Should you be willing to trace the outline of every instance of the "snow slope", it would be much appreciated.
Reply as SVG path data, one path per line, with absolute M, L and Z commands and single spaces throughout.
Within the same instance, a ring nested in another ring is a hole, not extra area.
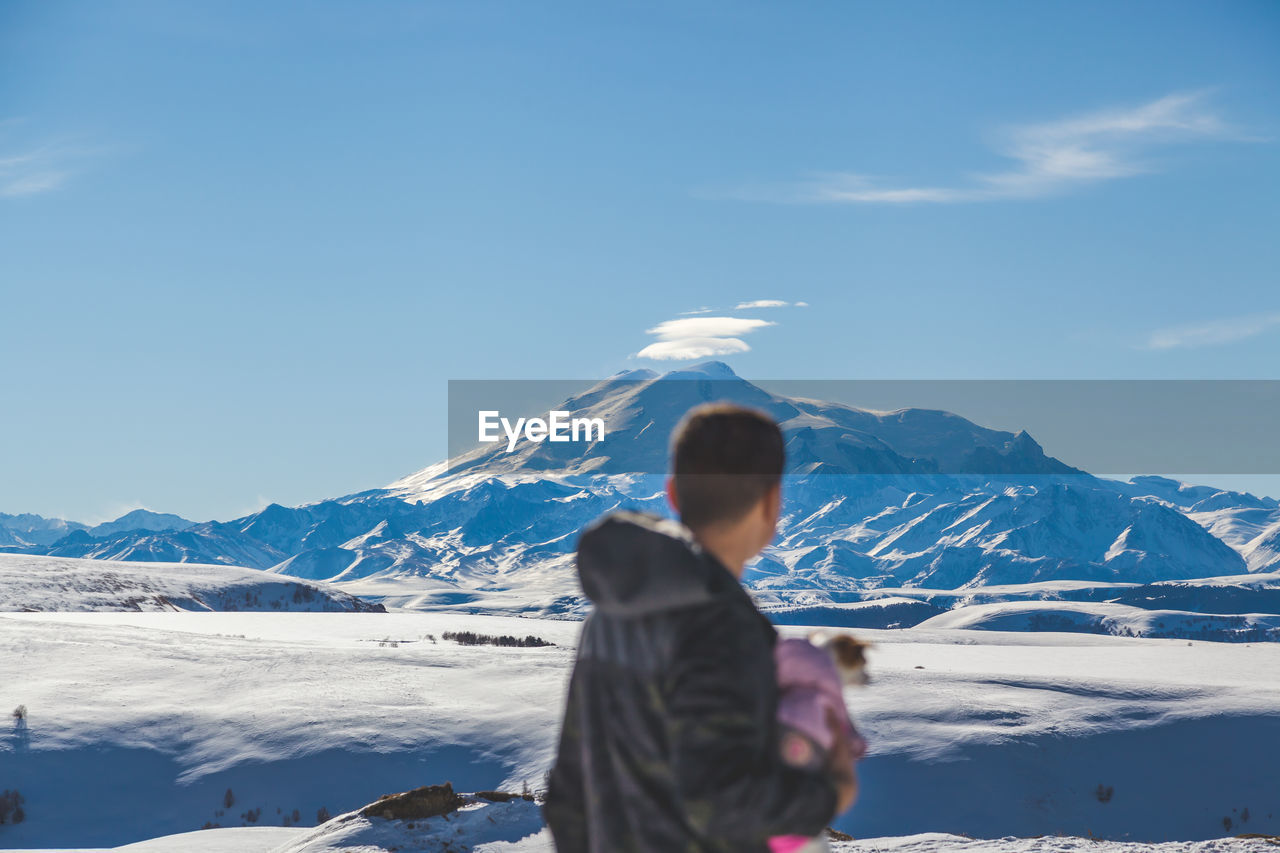
M 440 826 L 440 821 L 383 821 L 346 814 L 313 830 L 266 827 L 206 830 L 167 836 L 113 848 L 81 848 L 78 853 L 341 853 L 535 853 L 556 853 L 549 832 L 533 822 L 528 804 L 490 804 L 487 811 L 515 813 L 492 815 L 476 810 L 487 820 Z M 1113 841 L 1067 836 L 1023 838 L 976 839 L 939 833 L 832 842 L 832 853 L 1058 853 L 1269 853 L 1277 847 L 1275 839 L 1227 837 L 1205 841 L 1150 843 Z M 440 829 L 450 830 L 450 834 L 441 839 Z M 537 828 L 528 835 L 531 823 Z M 51 850 L 28 853 L 57 853 Z
M 121 562 L 0 553 L 0 611 L 173 610 L 375 611 L 382 605 L 372 605 L 324 583 L 283 577 L 252 569 L 184 563 Z
M 302 836 L 287 842 L 271 853 L 336 853 L 355 850 L 440 851 L 466 850 L 478 853 L 554 853 L 544 826 L 539 806 L 531 801 L 516 799 L 508 802 L 472 801 L 447 817 L 413 821 L 364 817 L 357 812 L 342 815 Z
M 28 705 L 26 726 L 0 726 L 0 786 L 23 791 L 27 822 L 0 828 L 0 848 L 116 845 L 200 828 L 207 822 L 239 826 L 246 809 L 262 808 L 262 824 L 277 824 L 297 808 L 308 825 L 322 806 L 339 815 L 388 793 L 448 780 L 461 790 L 538 788 L 553 754 L 563 696 L 579 625 L 572 622 L 448 613 L 330 614 L 131 612 L 0 614 L 0 708 Z M 872 748 L 862 768 L 863 800 L 836 827 L 861 838 L 944 832 L 986 837 L 1064 833 L 1149 841 L 1217 838 L 1230 817 L 1235 830 L 1280 833 L 1280 643 L 1224 644 L 1093 635 L 918 629 L 858 632 L 874 641 L 871 686 L 848 695 Z M 540 648 L 461 647 L 441 637 L 448 630 L 539 636 L 557 645 Z M 234 789 L 235 807 L 218 816 L 226 789 Z M 1097 796 L 1098 785 L 1114 790 L 1106 803 Z
M 1206 640 L 1252 642 L 1280 641 L 1280 615 L 1264 614 L 1226 615 L 1147 609 L 1112 603 L 1038 601 L 972 605 L 934 616 L 918 624 L 922 628 L 959 628 L 1000 631 L 1073 631 L 1131 636 L 1177 638 L 1198 637 Z
M 1261 572 L 1252 574 L 1149 583 L 1061 581 L 940 589 L 925 587 L 888 587 L 870 590 L 829 590 L 818 588 L 797 591 L 756 588 L 756 602 L 776 624 L 829 625 L 856 628 L 906 628 L 940 617 L 932 627 L 959 626 L 990 630 L 1070 631 L 1237 642 L 1280 640 L 1280 572 Z
M 1092 838 L 1070 837 L 975 839 L 943 834 L 921 834 L 906 837 L 870 839 L 832 844 L 833 853 L 957 853 L 1264 853 L 1275 850 L 1276 844 L 1263 839 L 1223 838 L 1200 842 L 1180 842 L 1149 844 L 1101 841 Z
M 509 803 L 481 803 L 470 806 L 446 820 L 438 818 L 417 822 L 363 818 L 356 813 L 345 815 L 279 847 L 270 853 L 334 853 L 357 850 L 366 853 L 445 853 L 465 850 L 477 853 L 556 853 L 549 832 L 542 828 L 536 805 L 517 800 Z M 1109 842 L 1079 837 L 975 839 L 938 833 L 832 842 L 832 853 L 949 853 L 954 850 L 970 853 L 1071 853 L 1078 850 L 1093 853 L 1258 853 L 1275 850 L 1276 842 L 1263 839 L 1224 838 L 1201 842 L 1143 843 Z
M 298 828 L 270 827 L 237 827 L 194 831 L 170 835 L 114 847 L 25 849 L 27 853 L 65 853 L 70 848 L 80 853 L 270 853 L 282 845 L 296 838 L 306 830 Z

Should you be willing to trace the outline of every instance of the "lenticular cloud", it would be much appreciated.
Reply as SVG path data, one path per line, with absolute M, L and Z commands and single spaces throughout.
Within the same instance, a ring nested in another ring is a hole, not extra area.
M 739 337 L 766 326 L 774 325 L 772 321 L 729 317 L 687 317 L 660 323 L 645 333 L 658 337 L 657 341 L 647 346 L 638 353 L 637 357 L 659 360 L 690 360 L 746 352 L 751 348 Z

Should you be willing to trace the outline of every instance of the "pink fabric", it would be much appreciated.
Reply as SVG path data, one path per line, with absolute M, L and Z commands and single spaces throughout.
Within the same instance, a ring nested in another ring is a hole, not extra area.
M 780 639 L 774 648 L 779 692 L 778 719 L 784 727 L 804 735 L 824 750 L 830 750 L 834 744 L 834 734 L 827 723 L 828 709 L 847 726 L 853 758 L 855 762 L 866 754 L 867 744 L 852 723 L 843 699 L 843 688 L 839 672 L 829 652 L 803 639 Z M 770 853 L 794 853 L 801 850 L 814 839 L 804 836 L 788 835 L 769 838 Z M 809 763 L 798 754 L 802 744 L 790 744 L 785 733 L 782 744 L 785 758 L 795 764 Z
M 775 658 L 779 690 L 778 720 L 784 725 L 804 734 L 826 751 L 834 744 L 834 734 L 826 723 L 829 710 L 839 719 L 845 720 L 849 730 L 855 761 L 865 754 L 867 744 L 851 723 L 844 701 L 840 675 L 828 651 L 803 639 L 793 638 L 778 641 L 775 647 Z
M 791 835 L 789 836 L 776 836 L 769 839 L 769 845 L 771 853 L 792 853 L 801 849 L 812 840 L 808 837 Z

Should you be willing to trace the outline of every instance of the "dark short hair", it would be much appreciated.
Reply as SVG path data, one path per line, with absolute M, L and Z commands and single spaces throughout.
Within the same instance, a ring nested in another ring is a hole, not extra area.
M 683 419 L 673 435 L 672 452 L 674 488 L 682 522 L 692 529 L 719 522 L 738 520 L 780 482 L 785 462 L 785 451 L 781 431 L 772 418 L 760 411 L 728 403 L 711 403 L 694 408 Z

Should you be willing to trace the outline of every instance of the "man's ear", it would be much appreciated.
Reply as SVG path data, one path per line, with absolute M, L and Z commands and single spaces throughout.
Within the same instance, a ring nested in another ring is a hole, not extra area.
M 768 522 L 775 525 L 780 516 L 781 504 L 781 482 L 773 486 L 765 493 L 763 501 L 765 515 Z
M 666 479 L 665 488 L 667 499 L 673 511 L 678 517 L 680 512 L 674 478 L 672 475 Z

